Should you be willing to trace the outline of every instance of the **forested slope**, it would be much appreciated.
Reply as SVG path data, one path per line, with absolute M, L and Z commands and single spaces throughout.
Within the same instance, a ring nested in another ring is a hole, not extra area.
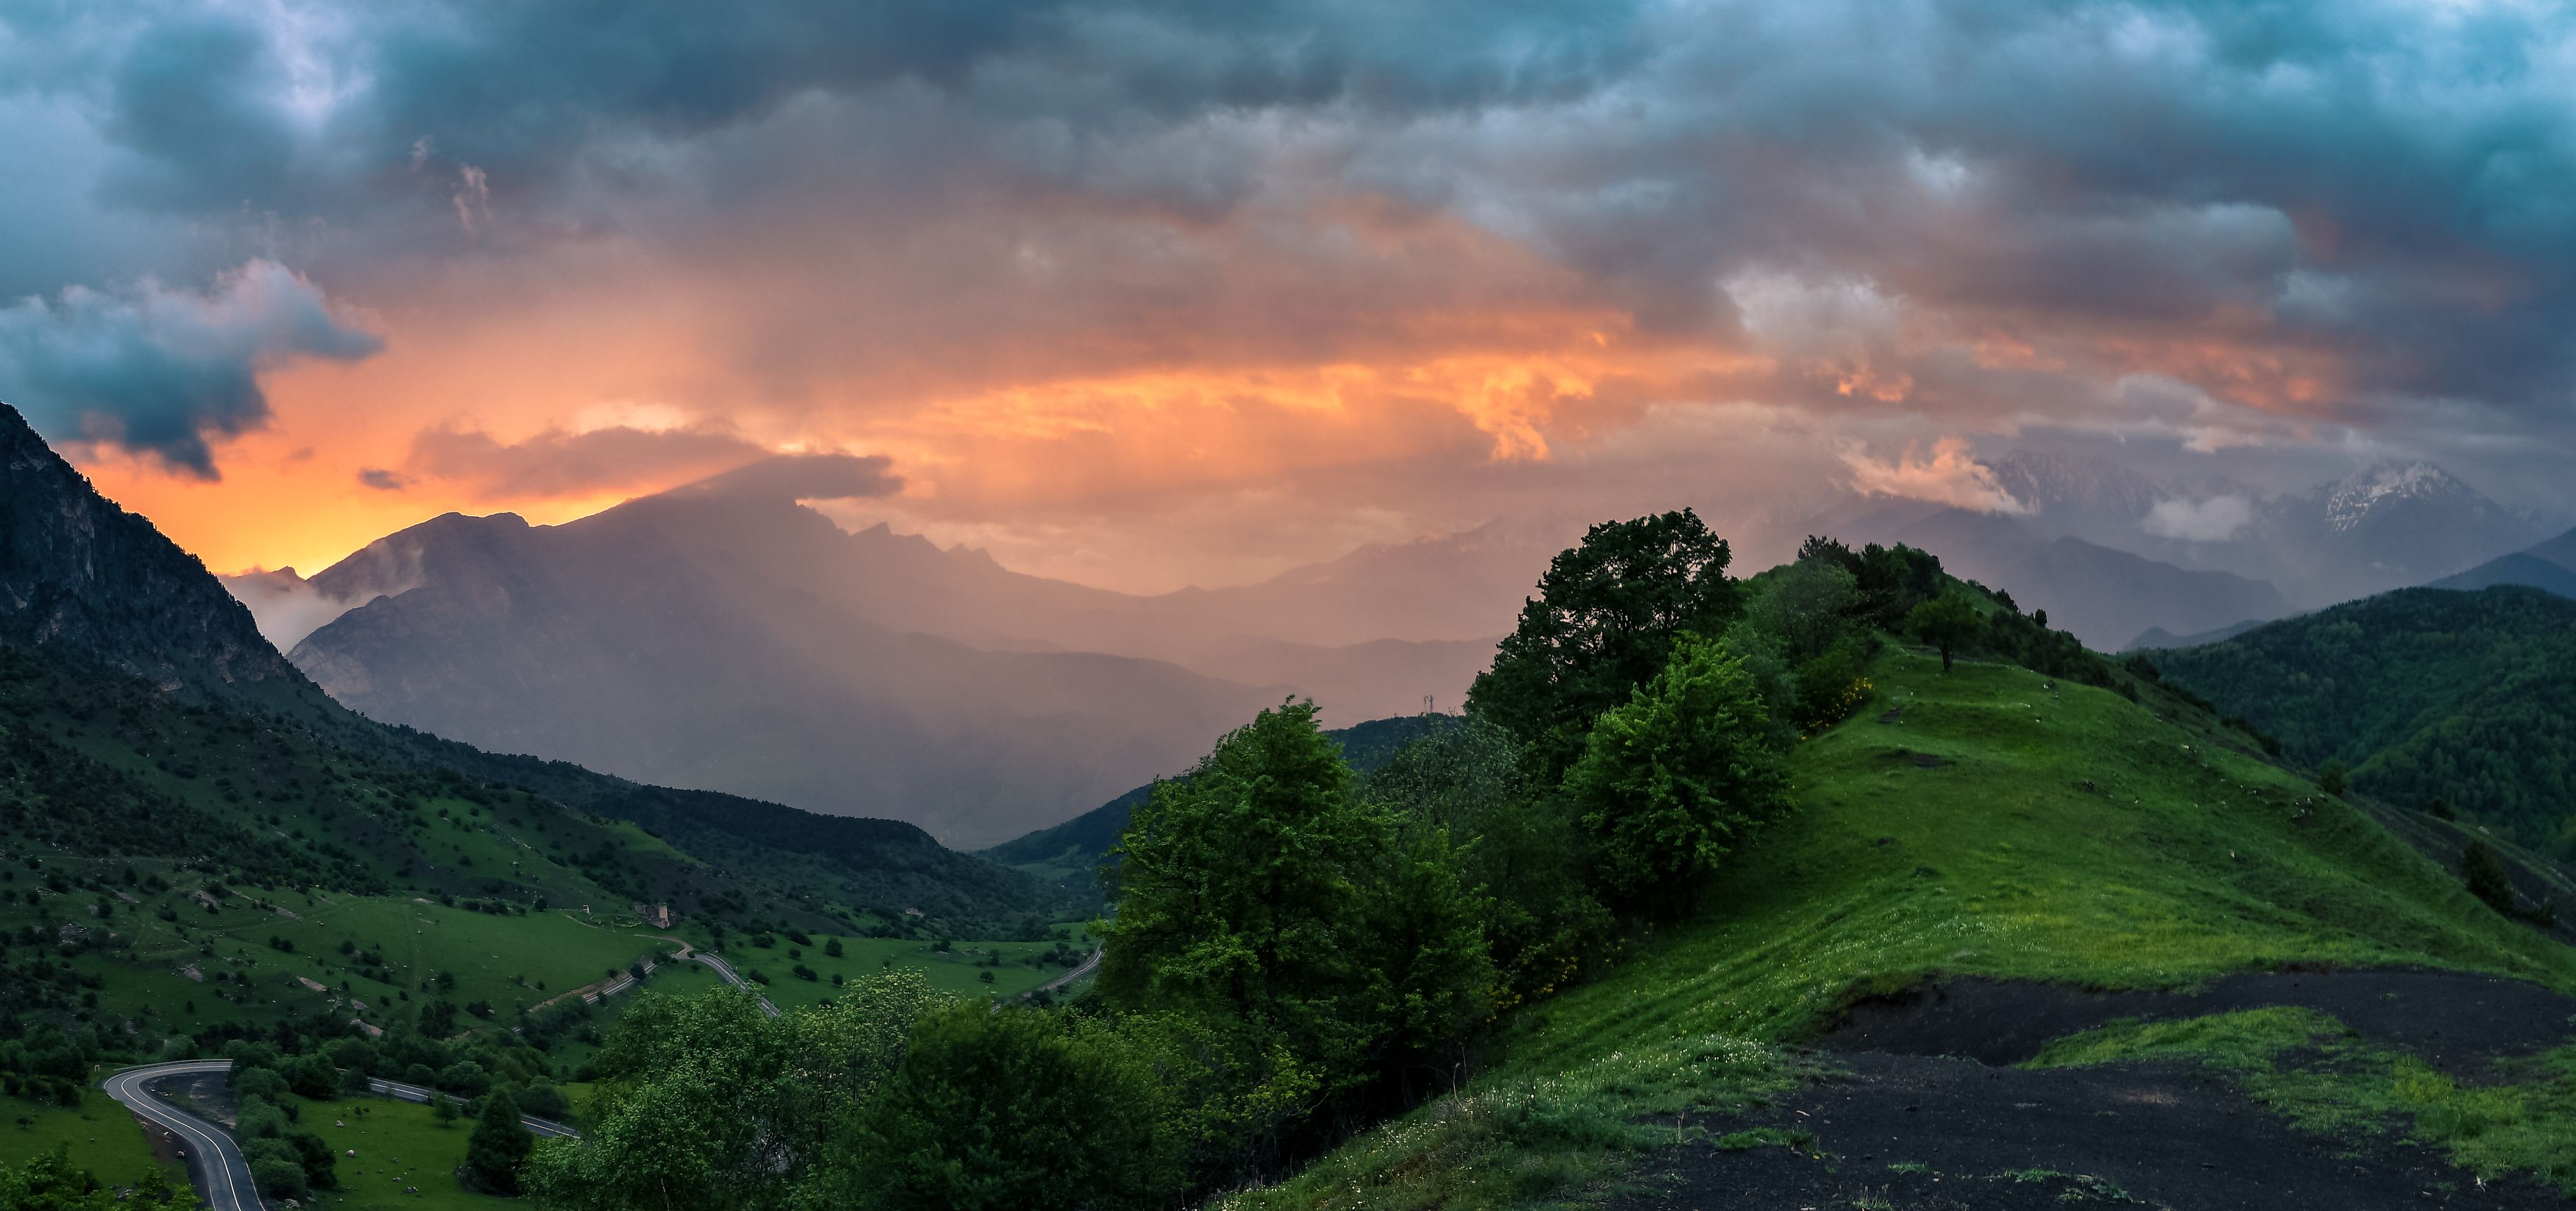
M 2280 738 L 2289 757 L 2315 766 L 2337 760 L 2348 766 L 2354 787 L 2419 810 L 2438 801 L 2498 833 L 2565 857 L 2576 853 L 2576 602 L 2531 587 L 2499 586 L 2472 592 L 2425 589 L 2401 590 L 2265 626 L 2220 643 L 2151 655 L 2165 677 Z

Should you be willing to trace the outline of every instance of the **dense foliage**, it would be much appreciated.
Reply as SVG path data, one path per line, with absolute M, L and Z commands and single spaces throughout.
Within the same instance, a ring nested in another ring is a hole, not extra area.
M 2512 840 L 2576 856 L 2576 603 L 2536 590 L 2502 585 L 2473 593 L 2426 589 L 2403 590 L 2268 625 L 2219 644 L 2153 654 L 2163 676 L 2279 737 L 2289 757 L 2317 765 L 2340 760 L 2354 789 L 2401 805 L 2424 806 L 2440 798 L 2459 814 Z
M 1727 574 L 1732 550 L 1690 510 L 1592 526 L 1580 545 L 1556 556 L 1520 615 L 1515 631 L 1502 641 L 1493 665 L 1470 687 L 1469 710 L 1508 731 L 1536 754 L 1550 774 L 1562 770 L 1579 755 L 1592 718 L 1625 700 L 1630 690 L 1660 670 L 1683 634 L 1715 634 L 1734 616 L 1739 604 L 1736 584 Z
M 1776 753 L 1769 749 L 1767 713 L 1743 661 L 1715 640 L 1685 639 L 1670 663 L 1625 704 L 1602 714 L 1591 730 L 1586 753 L 1567 774 L 1566 789 L 1580 813 L 1600 887 L 1620 905 L 1671 915 L 1687 903 L 1687 894 L 1760 826 L 1788 809 L 1788 780 Z
M 20 1166 L 0 1165 L 0 1211 L 181 1211 L 201 1205 L 191 1193 L 173 1186 L 164 1172 L 157 1167 L 147 1170 L 135 1187 L 122 1191 L 102 1186 L 93 1176 L 74 1167 L 61 1148 L 36 1155 Z

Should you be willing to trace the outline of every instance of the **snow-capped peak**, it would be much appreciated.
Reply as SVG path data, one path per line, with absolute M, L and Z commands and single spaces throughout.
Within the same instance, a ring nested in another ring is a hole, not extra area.
M 2333 484 L 2327 494 L 2324 516 L 2329 527 L 2342 532 L 2360 524 L 2374 510 L 2391 503 L 2447 498 L 2475 498 L 2474 492 L 2446 471 L 2428 461 L 2389 461 L 2372 464 Z

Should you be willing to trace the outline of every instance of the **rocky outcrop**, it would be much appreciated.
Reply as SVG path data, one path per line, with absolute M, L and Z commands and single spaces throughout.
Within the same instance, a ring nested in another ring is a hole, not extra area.
M 15 409 L 0 404 L 0 642 L 67 651 L 173 690 L 191 689 L 221 696 L 302 691 L 310 685 L 260 633 L 250 612 L 227 593 L 199 561 L 160 534 L 147 519 L 127 512 L 98 494 L 81 474 L 50 449 Z

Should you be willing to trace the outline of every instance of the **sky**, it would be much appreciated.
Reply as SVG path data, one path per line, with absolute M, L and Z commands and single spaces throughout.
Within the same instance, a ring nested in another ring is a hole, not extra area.
M 1132 591 L 1243 582 L 1365 543 L 1425 537 L 1511 516 L 1601 517 L 1694 503 L 1724 528 L 1850 489 L 1974 504 L 1993 495 L 1975 458 L 2022 445 L 2106 455 L 2164 475 L 2292 488 L 2382 457 L 2430 457 L 2511 506 L 2564 517 L 2576 415 L 2576 17 L 2543 3 L 1576 2 L 1066 3 L 101 3 L 0 1 L 0 394 L 96 481 L 219 570 L 322 566 L 380 535 L 452 509 L 560 521 L 781 452 L 861 455 L 882 469 L 827 511 L 989 549 L 1008 566 Z

